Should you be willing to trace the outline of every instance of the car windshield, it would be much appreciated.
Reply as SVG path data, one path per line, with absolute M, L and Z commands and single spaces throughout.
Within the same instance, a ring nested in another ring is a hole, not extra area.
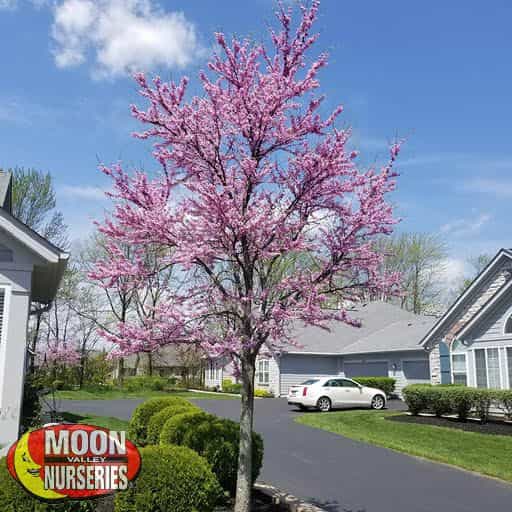
M 318 379 L 312 379 L 305 381 L 300 384 L 302 385 L 310 385 L 314 384 L 318 382 Z

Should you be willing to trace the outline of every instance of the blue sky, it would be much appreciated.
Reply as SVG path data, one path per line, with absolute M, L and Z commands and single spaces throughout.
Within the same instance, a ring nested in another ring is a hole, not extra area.
M 344 121 L 354 128 L 354 143 L 361 149 L 364 163 L 385 156 L 387 143 L 397 135 L 408 139 L 399 163 L 401 175 L 394 200 L 403 219 L 399 229 L 442 233 L 450 248 L 449 275 L 460 272 L 467 256 L 512 245 L 509 222 L 512 196 L 511 95 L 512 3 L 494 0 L 486 5 L 475 1 L 355 1 L 323 0 L 317 29 L 322 33 L 317 49 L 330 52 L 330 65 L 320 76 L 330 104 L 341 103 L 345 105 Z M 128 105 L 137 100 L 136 88 L 126 69 L 143 69 L 176 78 L 185 73 L 193 78 L 204 64 L 215 30 L 262 38 L 272 15 L 273 3 L 269 0 L 207 2 L 203 1 L 109 0 L 0 0 L 1 65 L 0 86 L 0 167 L 20 165 L 51 171 L 55 178 L 59 204 L 76 239 L 91 231 L 91 218 L 100 218 L 106 205 L 100 191 L 108 185 L 97 170 L 98 163 L 122 160 L 127 166 L 151 169 L 150 146 L 129 137 L 137 126 L 130 116 Z

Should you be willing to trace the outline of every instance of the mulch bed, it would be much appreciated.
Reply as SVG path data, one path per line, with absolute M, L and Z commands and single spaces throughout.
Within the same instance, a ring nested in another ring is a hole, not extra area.
M 253 492 L 253 500 L 251 508 L 251 512 L 285 512 L 289 511 L 289 508 L 283 505 L 277 505 L 273 504 L 271 499 L 261 493 L 257 492 Z M 232 506 L 226 505 L 227 506 L 216 508 L 214 512 L 232 512 L 233 508 Z
M 415 416 L 407 414 L 389 416 L 386 420 L 407 423 L 412 423 L 424 425 L 428 425 L 451 428 L 471 432 L 475 432 L 483 434 L 498 435 L 503 435 L 512 436 L 512 424 L 498 421 L 490 421 L 484 424 L 477 420 L 468 419 L 465 423 L 453 418 L 440 418 L 432 416 Z

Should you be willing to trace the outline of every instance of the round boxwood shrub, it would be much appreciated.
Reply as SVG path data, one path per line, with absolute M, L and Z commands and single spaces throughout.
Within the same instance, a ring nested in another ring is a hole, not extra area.
M 160 444 L 165 445 L 181 445 L 185 434 L 190 430 L 197 428 L 202 422 L 211 422 L 215 420 L 215 416 L 201 411 L 197 412 L 194 411 L 178 414 L 170 418 L 165 422 L 160 435 Z
M 403 398 L 408 407 L 409 412 L 414 415 L 417 415 L 421 412 L 425 411 L 429 405 L 428 400 L 428 392 L 431 387 L 430 385 L 419 385 L 410 385 L 404 388 L 402 391 Z
M 58 512 L 92 512 L 96 510 L 96 506 L 93 502 L 77 501 L 69 501 L 61 503 L 48 503 L 42 502 L 33 497 L 24 490 L 21 485 L 12 478 L 7 469 L 5 458 L 0 458 L 0 502 L 2 512 L 49 512 L 53 511 Z
M 194 428 L 187 431 L 183 437 L 183 444 L 197 452 L 209 462 L 213 471 L 222 487 L 232 495 L 236 494 L 236 486 L 240 436 L 239 431 L 239 424 L 233 421 L 225 419 L 216 419 L 215 421 L 203 422 Z M 263 441 L 259 434 L 253 433 L 252 439 L 253 443 L 252 470 L 253 483 L 257 478 L 261 468 L 263 457 Z
M 114 512 L 211 512 L 222 495 L 222 490 L 207 461 L 189 448 L 180 446 L 149 446 L 141 449 L 142 463 L 140 474 L 129 489 L 118 493 L 115 498 Z
M 186 405 L 191 403 L 184 399 L 179 397 L 168 397 L 164 398 L 156 398 L 148 400 L 139 405 L 135 410 L 130 421 L 128 435 L 129 439 L 136 444 L 140 446 L 147 444 L 147 431 L 149 420 L 154 414 L 167 407 L 172 405 L 176 406 L 181 405 Z
M 173 416 L 187 412 L 199 411 L 199 408 L 190 403 L 189 404 L 171 405 L 163 409 L 156 413 L 150 418 L 147 429 L 147 434 L 146 438 L 147 444 L 158 444 L 160 440 L 160 435 L 165 422 Z

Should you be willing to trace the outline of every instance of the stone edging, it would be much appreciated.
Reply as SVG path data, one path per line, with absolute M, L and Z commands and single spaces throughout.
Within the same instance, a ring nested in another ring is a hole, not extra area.
M 303 501 L 298 498 L 271 485 L 260 482 L 256 482 L 254 485 L 254 490 L 263 494 L 271 498 L 273 503 L 276 504 L 286 505 L 290 512 L 326 512 L 325 510 L 315 505 Z

